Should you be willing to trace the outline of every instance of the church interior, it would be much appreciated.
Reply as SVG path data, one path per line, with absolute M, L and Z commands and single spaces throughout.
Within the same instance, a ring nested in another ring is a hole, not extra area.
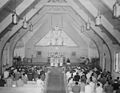
M 39 93 L 120 93 L 120 0 L 0 0 L 0 93 L 34 93 L 32 92 Z M 93 86 L 92 87 L 90 92 L 89 86 Z

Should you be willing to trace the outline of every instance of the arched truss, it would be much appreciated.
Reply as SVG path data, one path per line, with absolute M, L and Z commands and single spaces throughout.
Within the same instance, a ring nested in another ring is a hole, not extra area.
M 1 46 L 0 53 L 2 55 L 2 51 L 4 48 L 6 44 L 6 42 L 12 38 L 22 26 L 22 21 L 21 21 L 18 23 L 19 24 L 13 27 L 11 32 L 9 32 L 2 38 L 0 44 L 1 42 Z M 111 40 L 109 39 L 107 35 L 102 32 L 102 31 L 99 27 L 95 27 L 95 24 L 92 20 L 91 24 L 92 22 L 91 26 L 93 30 L 97 33 L 99 37 L 103 39 L 110 50 L 111 51 L 113 47 Z M 87 19 L 88 15 L 76 5 L 76 3 L 71 0 L 68 0 L 68 2 L 67 7 L 69 5 L 85 22 L 87 22 Z M 28 12 L 25 16 L 27 16 L 29 21 L 39 10 L 43 8 L 47 1 L 48 0 L 44 0 L 44 1 L 38 3 L 35 7 L 35 8 Z M 119 37 L 118 37 L 112 33 L 111 34 L 117 38 L 115 39 L 119 41 L 120 40 Z M 2 57 L 1 55 L 0 59 L 1 61 Z M 106 19 L 105 20 L 104 18 L 105 22 L 107 22 Z M 68 10 L 68 11 L 72 11 L 70 10 L 72 9 Z M 54 6 L 54 5 L 55 4 L 51 5 Z M 106 29 L 109 30 L 109 28 Z M 88 9 L 86 6 L 85 7 Z M 41 11 L 44 12 L 46 11 Z M 92 10 L 91 13 L 92 15 Z M 104 26 L 106 27 L 105 24 Z M 95 16 L 94 14 L 93 16 Z M 35 19 L 34 17 L 33 19 Z M 76 22 L 78 22 L 77 20 Z M 7 25 L 6 26 L 7 28 Z M 1 30 L 2 32 L 2 29 Z

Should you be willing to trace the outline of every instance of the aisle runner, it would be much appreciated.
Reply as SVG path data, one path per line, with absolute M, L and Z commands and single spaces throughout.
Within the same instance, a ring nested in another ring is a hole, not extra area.
M 48 74 L 48 81 L 46 93 L 66 93 L 64 82 L 64 74 L 63 74 L 61 69 L 59 68 L 52 68 L 51 72 Z

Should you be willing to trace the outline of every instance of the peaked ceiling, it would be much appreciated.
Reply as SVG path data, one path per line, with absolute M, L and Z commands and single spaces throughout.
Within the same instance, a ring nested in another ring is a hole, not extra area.
M 60 28 L 61 27 L 63 23 L 62 31 L 63 29 L 63 31 L 61 35 L 64 41 L 62 42 L 64 42 L 63 45 L 66 46 L 73 46 L 71 47 L 76 46 L 76 47 L 79 46 L 89 46 L 85 43 L 87 43 L 90 41 L 86 42 L 84 42 L 88 40 L 85 40 L 85 38 L 80 37 L 78 32 L 76 32 L 76 31 L 72 25 L 72 24 L 71 25 L 67 22 L 71 21 L 69 22 L 71 23 L 73 22 L 72 21 L 68 19 L 70 19 L 72 18 L 69 16 L 66 15 L 68 14 L 62 14 L 60 15 L 52 13 L 48 13 L 43 16 L 41 20 L 38 20 L 39 25 L 41 25 L 37 30 L 29 33 L 22 38 L 25 40 L 26 40 L 26 39 L 28 40 L 24 42 L 26 42 L 26 46 L 30 46 L 29 47 L 33 45 L 39 46 L 37 45 L 44 46 L 48 46 L 50 43 L 50 33 L 53 26 L 54 28 L 57 24 Z M 55 40 L 53 35 L 53 33 L 51 38 L 54 38 L 52 39 L 53 41 L 54 44 L 54 40 Z M 51 22 L 51 15 L 54 18 Z M 29 39 L 27 39 L 29 37 L 31 36 L 31 38 Z M 62 19 L 63 17 L 63 21 L 61 24 Z M 29 35 L 31 34 L 33 33 L 33 35 Z M 70 21 L 66 21 L 68 20 L 69 20 Z M 52 22 L 52 24 L 50 23 Z
M 120 20 L 118 19 L 114 19 L 112 14 L 113 10 L 112 9 L 113 5 L 115 2 L 115 0 L 0 0 L 1 3 L 0 8 L 0 38 L 2 39 L 7 32 L 11 30 L 9 39 L 10 38 L 22 27 L 22 23 L 21 19 L 25 16 L 28 17 L 27 21 L 32 21 L 34 24 L 34 26 L 38 25 L 37 23 L 37 19 L 35 20 L 36 15 L 37 13 L 40 17 L 39 12 L 43 10 L 43 9 L 46 5 L 48 12 L 51 8 L 55 7 L 56 9 L 56 11 L 53 11 L 53 13 L 57 13 L 57 10 L 59 10 L 62 6 L 62 10 L 63 8 L 65 12 L 66 10 L 70 16 L 74 15 L 78 17 L 78 16 L 82 19 L 84 19 L 81 21 L 83 26 L 88 20 L 88 16 L 90 17 L 91 21 L 91 27 L 93 31 L 97 31 L 95 32 L 104 40 L 110 40 L 113 42 L 114 42 L 119 45 L 120 43 Z M 17 12 L 19 17 L 20 17 L 20 20 L 17 26 L 16 24 L 15 26 L 11 24 L 11 13 L 16 9 Z M 98 10 L 99 8 L 101 15 L 102 13 L 102 26 L 96 27 L 95 26 L 95 18 L 97 14 Z M 79 22 L 77 22 L 79 19 L 79 17 L 77 21 L 74 17 L 73 19 L 78 23 L 78 29 L 80 29 L 80 25 L 81 26 Z M 109 39 L 105 39 L 107 38 L 102 35 L 105 34 L 108 38 Z M 44 13 L 45 11 L 45 10 L 43 11 Z M 76 12 L 71 12 L 74 11 Z M 70 7 L 72 8 L 69 8 Z M 60 13 L 59 11 L 58 12 Z M 82 22 L 83 21 L 85 22 Z

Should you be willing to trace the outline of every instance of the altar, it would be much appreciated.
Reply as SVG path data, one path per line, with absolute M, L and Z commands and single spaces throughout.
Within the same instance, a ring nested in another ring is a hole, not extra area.
M 63 66 L 63 57 L 64 59 L 63 55 L 58 55 L 60 54 L 56 52 L 54 53 L 49 57 L 50 59 L 50 66 L 55 66 L 56 67 Z
M 61 52 L 60 48 L 64 45 L 64 40 L 62 35 L 62 31 L 61 28 L 60 28 L 57 26 L 55 26 L 50 32 L 50 36 L 49 34 L 50 38 L 49 36 L 50 40 L 48 44 L 49 44 L 49 47 L 50 49 L 48 54 L 49 58 L 50 66 L 56 66 L 54 67 L 63 66 L 63 62 L 64 58 L 63 54 L 65 53 Z

